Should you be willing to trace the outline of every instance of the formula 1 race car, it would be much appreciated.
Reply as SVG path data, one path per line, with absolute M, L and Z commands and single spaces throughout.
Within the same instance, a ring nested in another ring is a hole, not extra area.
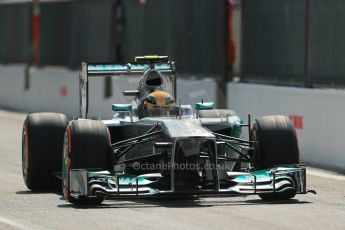
M 61 179 L 64 197 L 70 202 L 76 204 L 99 204 L 105 199 L 116 199 L 126 197 L 168 196 L 229 195 L 259 195 L 263 200 L 289 199 L 298 194 L 304 194 L 308 192 L 306 188 L 306 169 L 299 162 L 299 151 L 295 129 L 290 120 L 284 116 L 267 116 L 257 119 L 252 123 L 249 115 L 247 124 L 234 111 L 214 108 L 214 104 L 210 102 L 200 102 L 195 104 L 194 111 L 191 105 L 182 105 L 176 102 L 176 81 L 175 64 L 165 56 L 145 56 L 136 58 L 135 62 L 124 64 L 94 64 L 82 63 L 80 74 L 80 117 L 68 121 L 65 115 L 56 113 L 37 113 L 29 114 L 24 123 L 22 143 L 22 170 L 26 186 L 33 191 L 42 190 L 61 189 Z M 123 91 L 124 95 L 133 97 L 131 104 L 113 104 L 111 109 L 115 112 L 112 120 L 88 119 L 88 77 L 103 77 L 124 76 L 138 80 L 137 90 L 132 89 Z M 248 128 L 249 138 L 243 140 L 241 132 Z

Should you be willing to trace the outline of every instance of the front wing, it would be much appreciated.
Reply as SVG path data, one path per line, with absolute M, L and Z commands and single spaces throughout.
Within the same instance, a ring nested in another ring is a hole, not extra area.
M 306 169 L 300 165 L 281 165 L 270 169 L 250 172 L 227 172 L 228 176 L 227 180 L 231 181 L 231 185 L 225 188 L 205 189 L 196 189 L 185 191 L 176 191 L 173 187 L 168 190 L 160 190 L 155 188 L 155 184 L 160 181 L 163 177 L 160 173 L 147 174 L 136 176 L 125 174 L 118 174 L 112 175 L 107 171 L 102 171 L 83 169 L 72 169 L 70 172 L 70 193 L 73 198 L 86 197 L 104 197 L 108 199 L 115 199 L 127 197 L 161 196 L 186 195 L 215 195 L 219 194 L 226 195 L 250 195 L 268 193 L 280 193 L 289 190 L 293 190 L 298 194 L 304 194 L 308 192 L 306 188 Z

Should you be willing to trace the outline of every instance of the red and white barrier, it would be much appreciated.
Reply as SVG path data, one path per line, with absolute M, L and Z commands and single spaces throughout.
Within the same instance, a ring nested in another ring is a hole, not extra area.
M 228 83 L 228 106 L 245 118 L 249 112 L 255 118 L 266 115 L 288 115 L 295 125 L 298 135 L 301 152 L 301 157 L 302 163 L 307 163 L 340 171 L 345 172 L 345 143 L 344 139 L 345 123 L 345 91 L 333 89 L 312 89 L 289 87 L 284 87 L 250 84 Z

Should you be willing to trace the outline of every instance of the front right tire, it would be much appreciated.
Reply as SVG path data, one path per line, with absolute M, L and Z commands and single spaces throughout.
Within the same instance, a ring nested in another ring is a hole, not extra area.
M 62 161 L 62 184 L 64 197 L 71 203 L 81 205 L 96 205 L 101 204 L 104 199 L 103 197 L 80 197 L 77 199 L 71 196 L 70 185 L 70 173 L 71 169 L 93 169 L 98 171 L 109 170 L 111 166 L 111 153 L 110 136 L 108 128 L 100 121 L 90 120 L 74 120 L 69 123 L 65 134 Z

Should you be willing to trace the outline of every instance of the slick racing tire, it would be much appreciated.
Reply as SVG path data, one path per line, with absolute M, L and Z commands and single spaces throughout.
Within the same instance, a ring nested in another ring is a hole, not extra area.
M 214 109 L 210 110 L 204 110 L 198 111 L 198 117 L 201 118 L 224 118 L 229 117 L 236 116 L 236 112 L 232 111 L 233 110 L 221 109 Z M 239 162 L 237 162 L 232 168 L 233 171 L 240 171 L 241 167 L 241 163 Z M 228 164 L 230 163 L 225 163 Z M 230 164 L 232 164 L 231 162 Z
M 31 191 L 57 190 L 61 189 L 59 179 L 53 174 L 56 172 L 61 172 L 61 155 L 63 147 L 63 141 L 64 135 L 68 122 L 65 115 L 58 113 L 35 113 L 27 115 L 27 116 L 24 122 L 22 136 L 22 170 L 24 181 L 28 189 L 33 190 Z
M 234 116 L 237 114 L 234 111 L 225 109 L 213 109 L 211 110 L 200 110 L 198 113 L 198 117 L 203 118 L 220 118 L 225 117 L 223 118 Z
M 300 161 L 297 137 L 295 129 L 288 117 L 284 116 L 266 116 L 256 120 L 252 127 L 251 133 L 253 141 L 257 141 L 254 165 L 256 170 L 267 169 L 277 165 L 292 164 L 299 164 Z M 292 189 L 280 193 L 270 193 L 258 195 L 264 200 L 285 200 L 295 197 L 296 191 Z
M 98 171 L 106 170 L 110 170 L 111 166 L 111 153 L 110 136 L 108 128 L 100 121 L 90 120 L 75 120 L 70 122 L 65 133 L 62 161 L 62 185 L 64 197 L 71 203 L 79 205 L 97 205 L 102 203 L 105 197 L 85 197 L 79 196 L 78 199 L 71 196 L 70 191 L 70 169 L 93 169 Z

